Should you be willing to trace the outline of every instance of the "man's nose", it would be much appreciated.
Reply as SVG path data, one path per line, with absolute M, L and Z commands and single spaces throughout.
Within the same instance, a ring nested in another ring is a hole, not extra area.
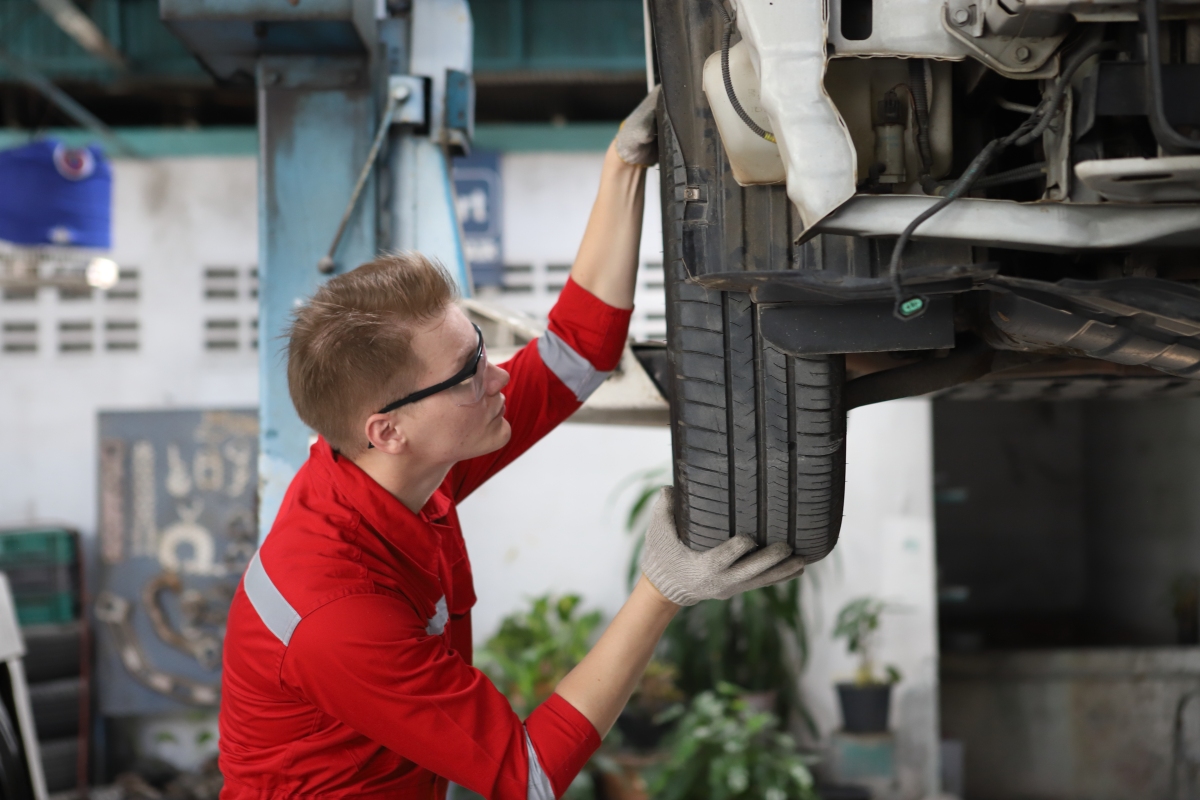
M 488 368 L 488 373 L 486 377 L 486 390 L 489 395 L 493 395 L 501 391 L 508 383 L 510 379 L 510 374 L 502 368 L 496 365 L 489 363 Z

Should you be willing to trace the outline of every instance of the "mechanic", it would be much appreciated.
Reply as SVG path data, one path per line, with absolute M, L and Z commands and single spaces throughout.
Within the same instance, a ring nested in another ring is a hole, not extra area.
M 643 577 L 593 649 L 523 723 L 487 677 L 473 667 L 470 610 L 476 598 L 455 505 L 570 415 L 616 366 L 625 342 L 632 304 L 642 215 L 645 167 L 657 161 L 653 94 L 627 119 L 605 157 L 601 184 L 570 279 L 550 315 L 547 332 L 502 367 L 489 363 L 481 332 L 454 303 L 456 287 L 448 272 L 416 253 L 386 256 L 330 280 L 295 314 L 288 346 L 288 388 L 300 417 L 320 435 L 292 482 L 268 538 L 253 558 L 231 605 L 225 643 L 219 746 L 224 798 L 444 798 L 449 780 L 495 800 L 548 800 L 561 796 L 624 707 L 666 625 L 680 606 L 792 578 L 804 568 L 785 543 L 753 551 L 753 540 L 741 535 L 703 554 L 686 548 L 674 530 L 669 489 L 655 505 L 642 560 Z

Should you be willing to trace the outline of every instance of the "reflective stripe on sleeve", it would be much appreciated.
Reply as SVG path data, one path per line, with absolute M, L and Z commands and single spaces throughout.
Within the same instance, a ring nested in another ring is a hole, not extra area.
M 555 800 L 553 788 L 549 779 L 542 767 L 538 758 L 528 731 L 525 732 L 528 760 L 527 800 Z
M 538 340 L 538 352 L 543 362 L 575 395 L 579 402 L 583 402 L 613 373 L 599 371 L 586 359 L 575 351 L 564 341 L 551 331 L 547 330 Z
M 444 633 L 445 625 L 449 618 L 447 601 L 444 595 L 437 602 L 435 608 L 435 615 L 427 621 L 426 634 L 441 636 Z
M 291 636 L 301 617 L 281 594 L 266 572 L 256 551 L 249 564 L 244 577 L 244 588 L 247 596 L 264 624 L 286 647 L 289 643 Z

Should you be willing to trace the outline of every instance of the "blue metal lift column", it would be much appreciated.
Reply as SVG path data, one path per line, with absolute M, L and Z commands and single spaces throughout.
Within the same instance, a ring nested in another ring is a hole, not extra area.
M 158 0 L 163 21 L 218 80 L 256 84 L 258 92 L 259 166 L 260 540 L 269 530 L 291 479 L 307 457 L 314 434 L 298 419 L 287 389 L 284 335 L 293 310 L 307 299 L 327 277 L 370 260 L 381 250 L 411 248 L 443 261 L 470 293 L 459 237 L 449 166 L 450 157 L 469 148 L 472 122 L 470 11 L 464 0 L 305 0 L 297 4 L 274 0 Z M 361 174 L 366 179 L 334 252 L 328 252 Z M 404 85 L 402 106 L 389 105 L 396 81 Z M 376 138 L 387 147 L 369 166 L 367 161 Z M 379 131 L 385 108 L 395 109 L 387 131 Z M 327 253 L 334 263 L 323 273 L 318 267 Z
M 365 57 L 271 56 L 260 58 L 257 67 L 259 134 L 259 190 L 260 515 L 260 538 L 265 536 L 293 475 L 306 458 L 313 433 L 299 419 L 287 391 L 285 333 L 292 311 L 326 280 L 316 266 L 328 249 L 367 154 L 378 119 L 377 104 L 368 83 L 368 65 Z M 378 252 L 375 180 L 368 180 L 334 257 L 343 270 L 369 260 Z

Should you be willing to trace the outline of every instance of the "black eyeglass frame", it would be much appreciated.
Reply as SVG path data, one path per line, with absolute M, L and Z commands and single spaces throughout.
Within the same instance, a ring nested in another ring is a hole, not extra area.
M 478 340 L 478 346 L 474 355 L 460 371 L 447 380 L 418 391 L 385 406 L 376 413 L 382 414 L 391 412 L 401 407 L 418 401 L 461 384 L 476 374 L 484 352 L 484 342 L 482 332 L 477 324 L 471 323 L 477 332 Z

